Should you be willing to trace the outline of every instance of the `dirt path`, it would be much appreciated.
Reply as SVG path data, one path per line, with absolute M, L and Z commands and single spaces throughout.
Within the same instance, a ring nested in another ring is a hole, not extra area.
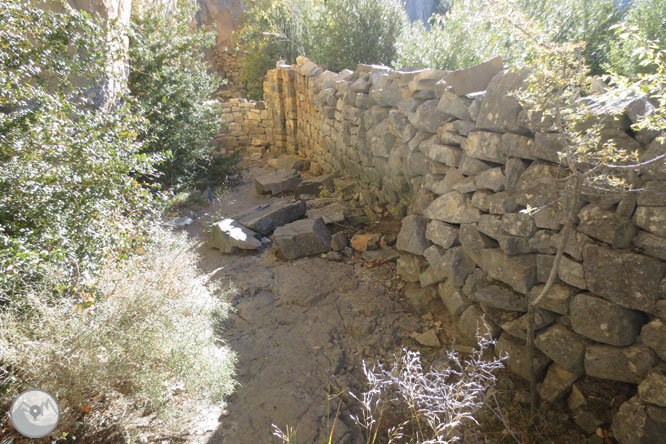
M 364 378 L 361 369 L 363 359 L 373 362 L 390 356 L 404 344 L 413 344 L 409 334 L 425 330 L 424 320 L 403 307 L 396 294 L 395 265 L 390 263 L 369 269 L 366 262 L 359 257 L 349 259 L 344 263 L 331 262 L 319 256 L 290 261 L 279 260 L 272 245 L 260 252 L 226 255 L 205 245 L 200 248 L 202 269 L 224 285 L 233 285 L 238 291 L 232 302 L 235 308 L 224 328 L 223 337 L 238 356 L 237 377 L 240 386 L 228 402 L 228 416 L 224 417 L 208 443 L 243 444 L 279 442 L 272 434 L 272 424 L 278 424 L 284 431 L 286 424 L 296 429 L 295 443 L 326 443 L 339 401 L 345 399 L 335 431 L 335 443 L 363 442 L 358 429 L 349 418 L 349 390 L 362 391 Z M 222 197 L 216 217 L 242 214 L 271 199 L 255 195 L 253 177 L 268 171 L 264 164 L 254 162 L 242 184 Z M 216 216 L 207 215 L 187 229 L 193 236 L 202 236 L 207 222 Z

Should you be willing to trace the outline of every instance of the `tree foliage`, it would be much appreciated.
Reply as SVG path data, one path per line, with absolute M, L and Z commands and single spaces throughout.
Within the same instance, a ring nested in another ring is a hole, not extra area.
M 144 152 L 161 154 L 166 158 L 159 167 L 161 174 L 159 182 L 169 187 L 178 187 L 191 184 L 210 185 L 221 185 L 228 177 L 238 174 L 239 155 L 227 156 L 217 155 L 211 139 L 222 129 L 221 108 L 218 102 L 211 99 L 215 91 L 222 83 L 218 76 L 207 69 L 204 51 L 214 43 L 214 32 L 192 29 L 193 6 L 178 1 L 178 6 L 171 16 L 153 6 L 134 12 L 131 23 L 129 52 L 130 72 L 128 85 L 132 96 L 139 102 L 142 111 L 148 120 L 148 124 L 138 137 L 142 141 Z
M 0 4 L 0 117 L 0 277 L 0 293 L 3 297 L 25 288 L 51 265 L 61 267 L 75 278 L 94 266 L 104 257 L 131 249 L 140 238 L 144 219 L 153 212 L 151 189 L 136 181 L 136 177 L 154 177 L 156 158 L 142 152 L 142 144 L 136 135 L 145 129 L 144 119 L 132 112 L 129 105 L 100 107 L 92 105 L 91 100 L 102 91 L 107 68 L 115 55 L 102 23 L 82 12 L 69 9 L 66 14 L 58 14 L 31 7 L 18 0 L 7 0 Z

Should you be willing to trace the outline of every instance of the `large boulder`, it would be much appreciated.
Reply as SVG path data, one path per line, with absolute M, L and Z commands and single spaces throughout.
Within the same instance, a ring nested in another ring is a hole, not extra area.
M 290 260 L 327 252 L 330 250 L 331 233 L 325 225 L 320 219 L 302 219 L 278 228 L 273 235 L 273 240 L 282 253 L 285 258 Z

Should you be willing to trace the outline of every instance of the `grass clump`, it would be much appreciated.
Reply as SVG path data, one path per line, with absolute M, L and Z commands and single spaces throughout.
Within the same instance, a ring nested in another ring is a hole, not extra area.
M 50 298 L 48 294 L 31 294 L 20 300 L 10 301 L 0 313 L 0 361 L 10 371 L 0 378 L 0 384 L 11 388 L 0 396 L 0 404 L 7 405 L 19 387 L 40 387 L 54 394 L 59 401 L 64 414 L 59 430 L 67 432 L 81 416 L 81 412 L 106 408 L 109 400 L 120 397 L 125 401 L 121 405 L 169 419 L 174 410 L 174 387 L 179 387 L 189 397 L 219 402 L 234 389 L 233 374 L 234 354 L 217 339 L 214 330 L 215 323 L 226 316 L 228 308 L 222 293 L 208 283 L 195 267 L 196 259 L 192 244 L 185 236 L 163 231 L 154 235 L 157 242 L 145 254 L 131 258 L 120 265 L 112 265 L 102 270 L 92 292 L 81 291 L 75 304 L 71 299 Z

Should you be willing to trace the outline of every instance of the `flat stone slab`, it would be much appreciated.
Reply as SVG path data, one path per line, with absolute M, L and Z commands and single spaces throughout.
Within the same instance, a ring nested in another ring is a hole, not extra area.
M 299 174 L 293 169 L 280 169 L 273 173 L 261 176 L 255 178 L 255 188 L 257 193 L 261 195 L 272 194 L 270 195 L 275 195 L 288 192 L 294 192 L 302 180 Z
M 305 215 L 306 209 L 305 203 L 300 200 L 295 202 L 281 202 L 271 203 L 268 207 L 248 215 L 239 221 L 245 226 L 263 235 L 267 235 L 277 228 L 293 221 L 301 218 Z
M 321 219 L 302 219 L 283 226 L 276 229 L 274 234 L 273 239 L 285 258 L 290 260 L 323 253 L 330 251 L 331 234 Z
M 286 169 L 292 169 L 296 171 L 303 171 L 308 170 L 310 165 L 310 161 L 306 159 L 296 156 L 292 156 L 289 155 L 267 160 L 268 165 L 277 170 Z
M 314 208 L 307 211 L 307 217 L 313 219 L 321 218 L 325 225 L 326 224 L 341 223 L 345 221 L 347 209 L 345 205 L 339 202 L 334 202 L 329 205 L 318 208 Z
M 256 237 L 257 233 L 247 228 L 237 221 L 230 219 L 225 219 L 212 225 L 210 244 L 224 253 L 234 253 L 240 250 L 255 250 L 260 248 L 262 244 L 260 240 Z

